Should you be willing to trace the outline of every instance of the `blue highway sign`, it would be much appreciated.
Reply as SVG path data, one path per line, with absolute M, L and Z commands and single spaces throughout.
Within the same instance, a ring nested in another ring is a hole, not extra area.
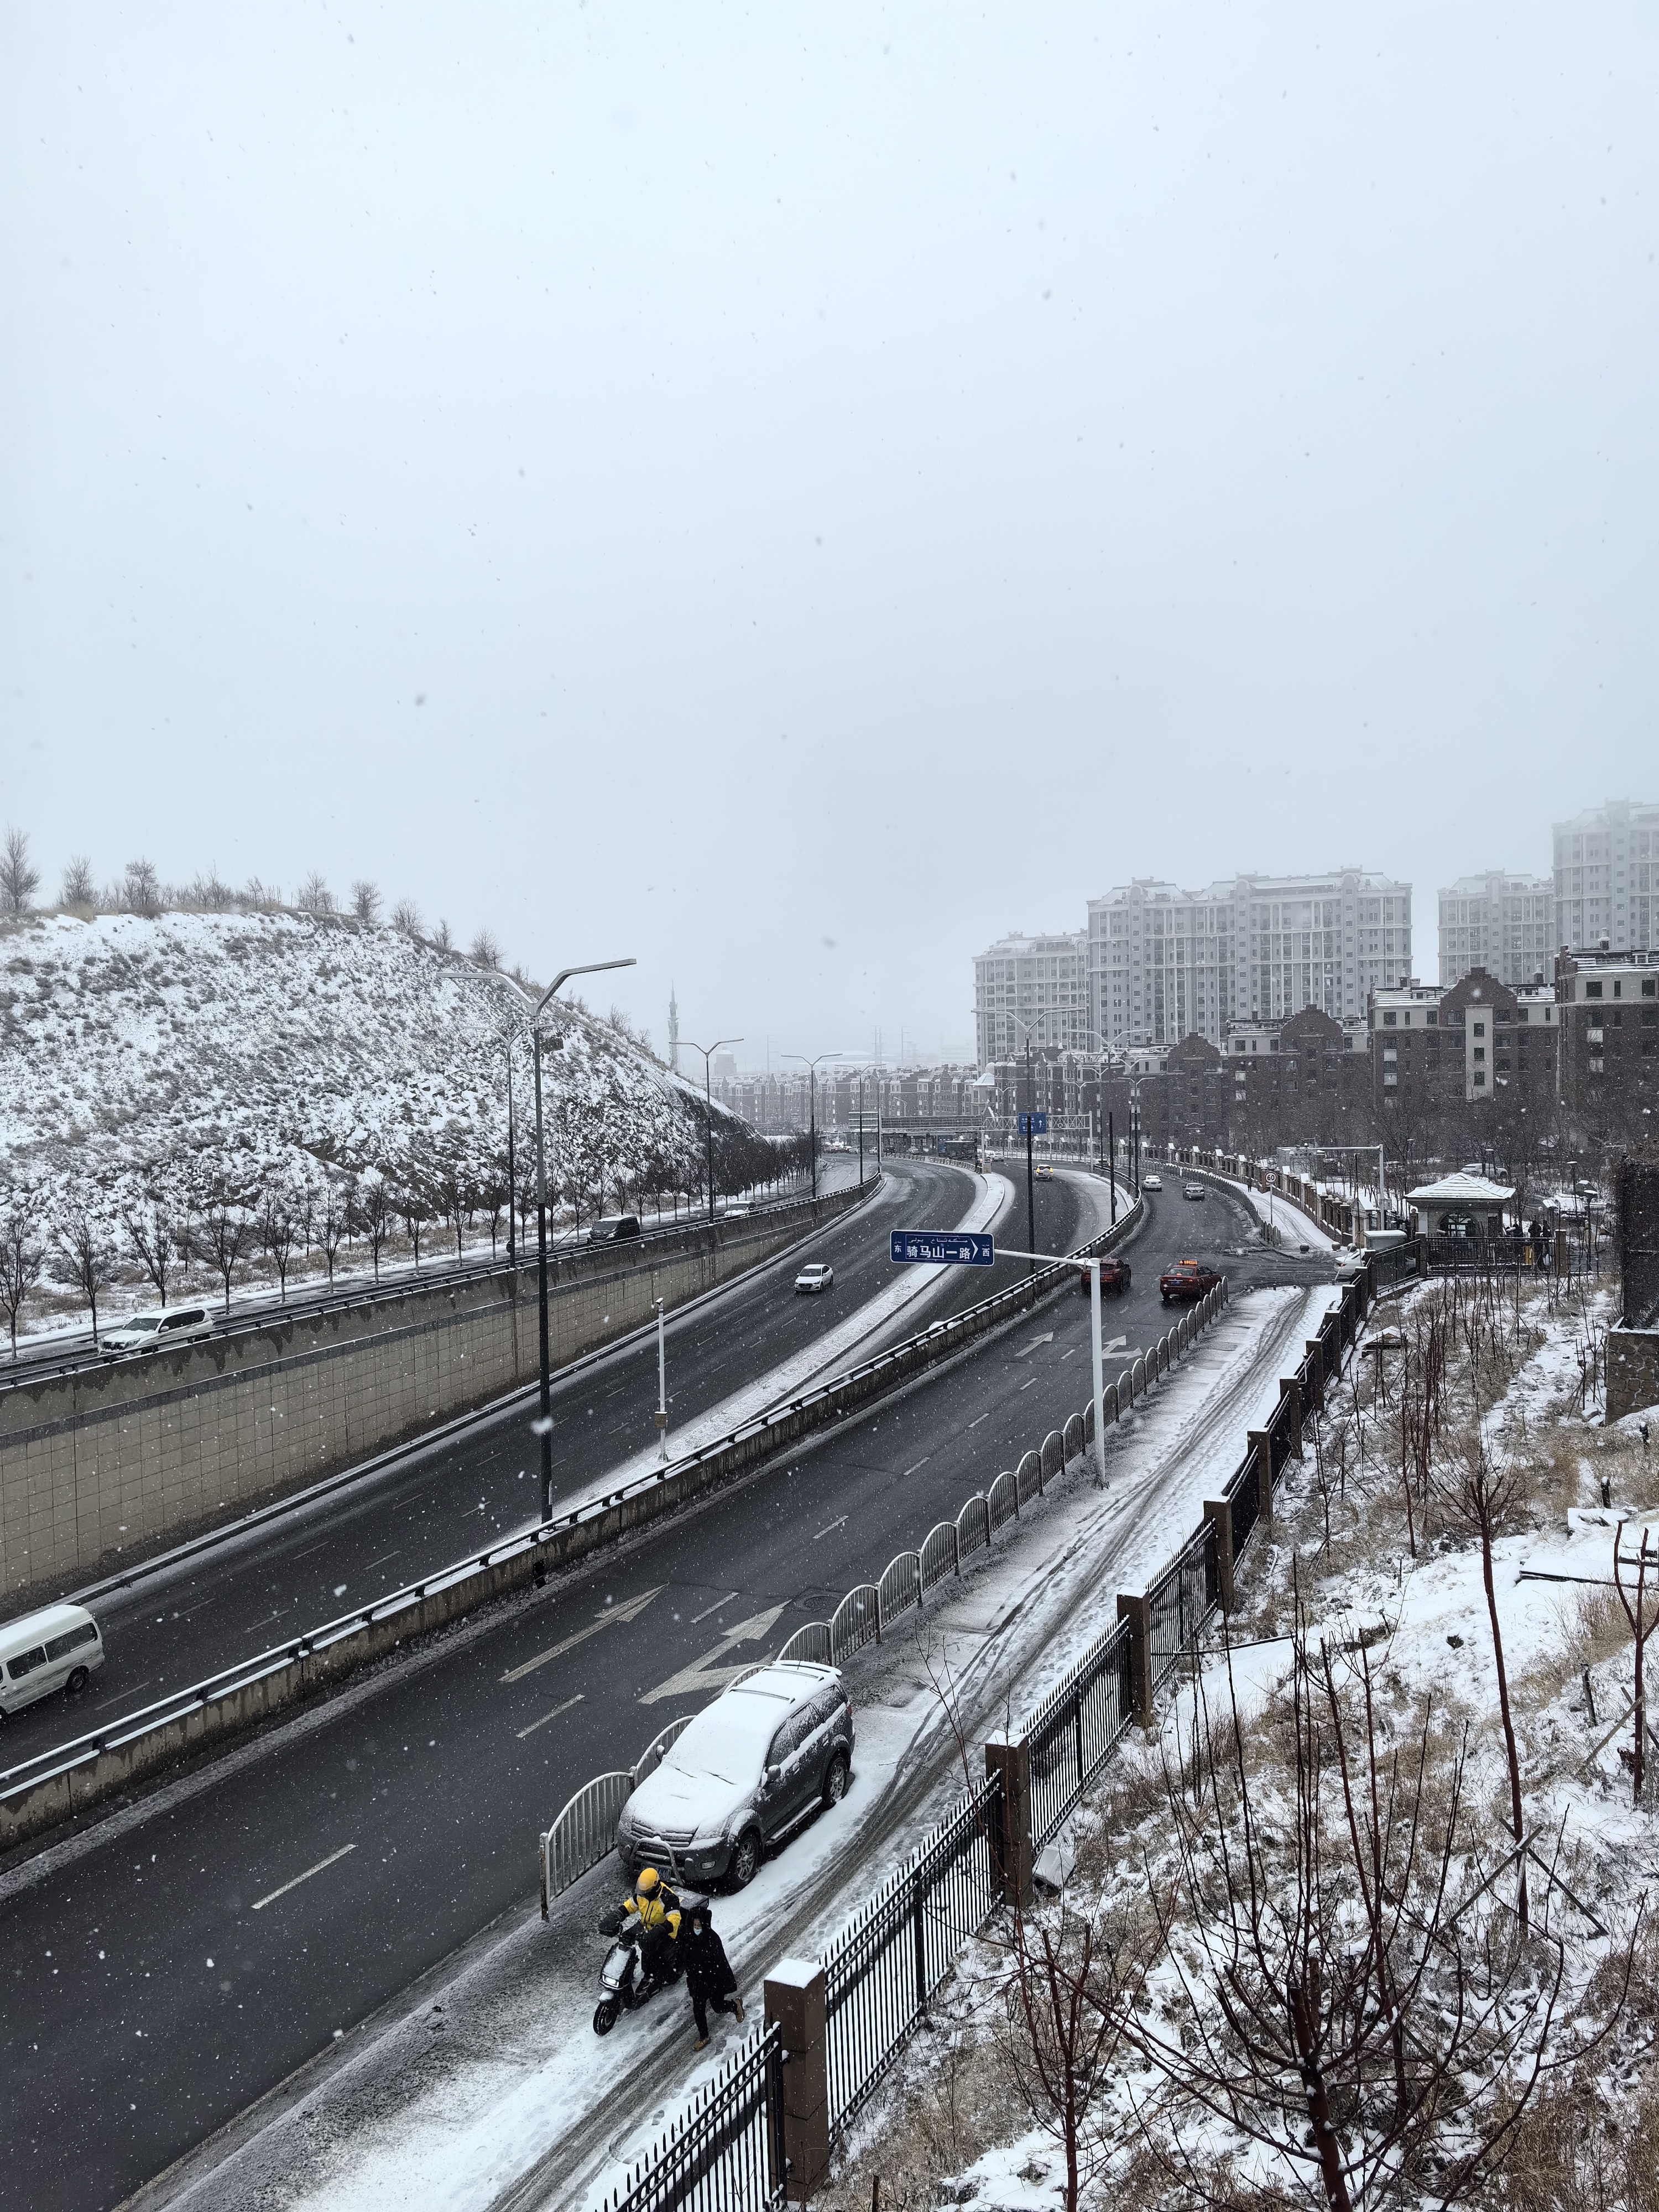
M 1029 1112 L 1022 1110 L 1018 1114 L 1018 1134 L 1044 1135 L 1048 1133 L 1048 1115 L 1046 1110 Z
M 890 1232 L 890 1260 L 893 1264 L 919 1263 L 976 1266 L 991 1266 L 994 1261 L 994 1238 L 990 1234 L 896 1231 Z

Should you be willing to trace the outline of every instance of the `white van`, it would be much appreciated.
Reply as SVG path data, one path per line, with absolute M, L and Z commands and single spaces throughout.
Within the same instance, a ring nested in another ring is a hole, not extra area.
M 206 1306 L 179 1306 L 134 1315 L 104 1334 L 100 1347 L 106 1359 L 119 1354 L 155 1351 L 212 1334 L 213 1317 Z
M 64 1601 L 0 1627 L 0 1719 L 60 1689 L 78 1695 L 104 1662 L 105 1652 L 97 1623 L 83 1607 Z

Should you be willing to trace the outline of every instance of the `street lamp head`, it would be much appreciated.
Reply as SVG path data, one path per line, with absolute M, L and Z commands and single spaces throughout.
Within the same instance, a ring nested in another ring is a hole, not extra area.
M 623 958 L 568 967 L 559 971 L 538 1003 L 532 1020 L 538 1019 L 548 1003 L 566 981 L 577 975 L 611 970 L 637 964 L 635 958 L 630 957 Z

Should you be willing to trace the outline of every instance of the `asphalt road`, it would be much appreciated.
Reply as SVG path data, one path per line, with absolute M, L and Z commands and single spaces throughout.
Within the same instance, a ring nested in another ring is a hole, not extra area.
M 540 1449 L 529 1427 L 532 1410 L 521 1399 L 445 1444 L 412 1451 L 384 1473 L 314 1499 L 95 1603 L 108 1656 L 90 1693 L 75 1701 L 55 1696 L 11 1717 L 0 1736 L 0 1766 L 7 1766 L 264 1650 L 289 1636 L 400 1588 L 536 1518 Z M 887 1232 L 891 1226 L 951 1227 L 972 1203 L 974 1180 L 960 1168 L 921 1162 L 896 1166 L 887 1188 L 855 1219 L 835 1225 L 803 1251 L 764 1266 L 666 1327 L 671 1431 L 767 1373 L 888 1285 Z M 554 1378 L 555 1499 L 581 1496 L 607 1472 L 653 1441 L 658 1377 L 654 1338 Z M 926 1307 L 929 1318 L 1012 1278 L 1013 1262 L 946 1285 Z M 805 1254 L 827 1258 L 836 1270 L 833 1291 L 810 1299 L 793 1293 L 793 1278 Z
M 715 1692 L 727 1671 L 759 1659 L 948 1516 L 1088 1397 L 1087 1301 L 1068 1292 L 823 1440 L 389 1665 L 330 1705 L 0 1883 L 7 1931 L 3 2044 L 9 2120 L 0 2203 L 35 2207 L 112 2205 L 534 1889 L 536 1833 L 589 1775 L 631 1763 L 660 1726 Z M 1168 1324 L 1155 1289 L 1158 1268 L 1182 1253 L 1220 1253 L 1237 1286 L 1283 1261 L 1234 1255 L 1247 1237 L 1242 1207 L 1213 1194 L 1201 1212 L 1166 1191 L 1131 1249 L 1135 1287 L 1110 1310 L 1109 1378 Z M 1040 1192 L 1040 1235 L 1069 1243 L 1086 1194 L 1061 1180 Z

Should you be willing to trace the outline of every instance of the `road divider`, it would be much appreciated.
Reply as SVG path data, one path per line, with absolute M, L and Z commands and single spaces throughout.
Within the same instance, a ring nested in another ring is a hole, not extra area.
M 1130 1235 L 1142 1218 L 1139 1200 L 1115 1225 L 1073 1254 L 931 1326 L 841 1376 L 763 1412 L 723 1438 L 580 1502 L 568 1512 L 439 1569 L 421 1579 L 103 1726 L 0 1771 L 0 1851 L 31 1841 L 167 1768 L 222 1749 L 289 1707 L 324 1693 L 350 1674 L 495 1601 L 544 1582 L 548 1576 L 715 1489 L 955 1355 L 961 1348 L 1072 1282 L 1076 1258 L 1109 1250 Z

